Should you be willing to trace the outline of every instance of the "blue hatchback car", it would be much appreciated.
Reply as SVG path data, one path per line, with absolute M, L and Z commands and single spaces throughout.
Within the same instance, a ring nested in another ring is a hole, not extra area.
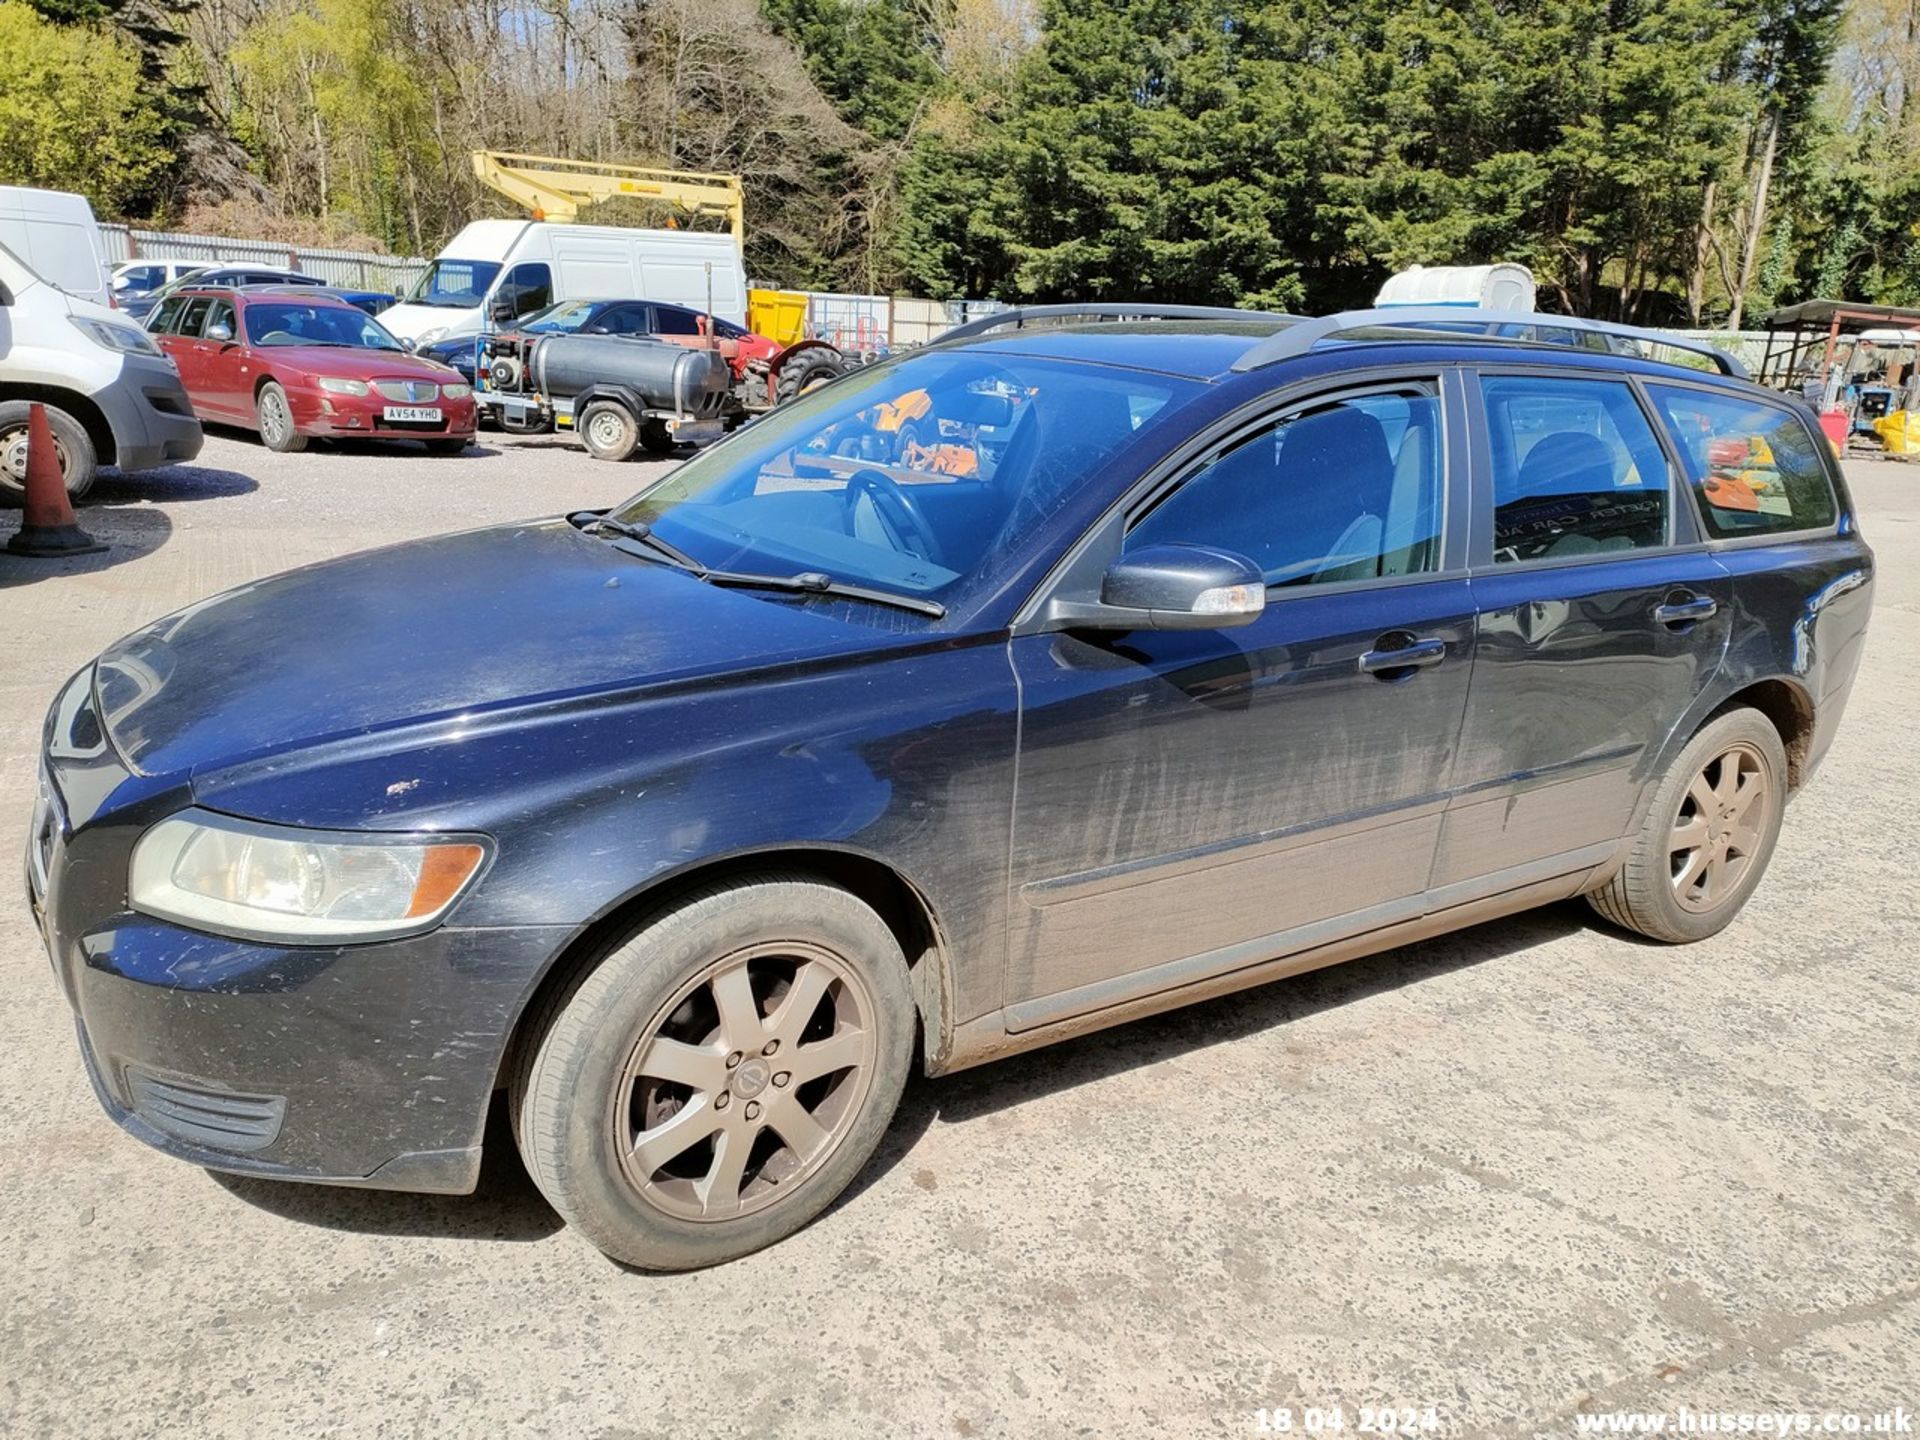
M 561 1214 L 611 1256 L 643 1267 L 692 1268 L 752 1252 L 817 1216 L 869 1159 L 914 1066 L 932 1075 L 1533 906 L 1584 895 L 1614 924 L 1676 943 L 1725 927 L 1761 880 L 1787 807 L 1833 740 L 1861 652 L 1874 571 L 1833 456 L 1801 403 L 1757 388 L 1713 351 L 1654 360 L 1658 339 L 1579 322 L 1416 310 L 1314 319 L 1143 306 L 1018 310 L 839 380 L 701 452 L 614 510 L 488 528 L 351 556 L 220 594 L 124 638 L 66 684 L 49 715 L 27 882 L 102 1105 L 131 1134 L 200 1166 L 300 1180 L 458 1193 L 474 1185 L 490 1101 L 504 1091 L 527 1169 Z

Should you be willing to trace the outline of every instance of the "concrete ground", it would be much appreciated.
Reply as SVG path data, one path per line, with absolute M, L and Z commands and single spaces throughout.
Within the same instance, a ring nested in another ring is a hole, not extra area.
M 847 1199 L 797 1238 L 736 1264 L 680 1278 L 625 1273 L 561 1230 L 502 1142 L 477 1196 L 438 1199 L 223 1179 L 151 1153 L 105 1120 L 86 1085 L 68 1017 L 15 886 L 0 887 L 0 1436 L 1168 1436 L 1260 1434 L 1259 1408 L 1339 1406 L 1355 1434 L 1362 1406 L 1433 1406 L 1445 1436 L 1569 1436 L 1580 1411 L 1920 1410 L 1920 928 L 1913 871 L 1920 844 L 1920 469 L 1880 461 L 1850 467 L 1880 571 L 1875 628 L 1847 723 L 1819 779 L 1793 807 L 1770 876 L 1744 916 L 1718 939 L 1682 951 L 1635 943 L 1563 905 L 911 1089 L 887 1144 Z M 592 463 L 566 439 L 488 444 L 461 460 L 380 451 L 273 456 L 245 437 L 220 436 L 192 467 L 102 483 L 82 520 L 114 549 L 86 560 L 36 564 L 0 556 L 0 836 L 9 850 L 25 827 L 40 717 L 59 681 L 119 633 L 202 595 L 288 566 L 409 535 L 614 501 L 651 471 Z

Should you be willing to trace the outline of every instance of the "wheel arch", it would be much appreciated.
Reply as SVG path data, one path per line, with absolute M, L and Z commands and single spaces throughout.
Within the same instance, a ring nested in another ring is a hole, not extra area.
M 1779 734 L 1787 757 L 1789 794 L 1804 784 L 1815 728 L 1815 708 L 1813 700 L 1804 687 L 1795 681 L 1783 678 L 1770 678 L 1749 683 L 1727 696 L 1692 730 L 1687 738 L 1713 719 L 1731 709 L 1752 707 L 1767 717 Z
M 648 915 L 701 887 L 770 871 L 798 872 L 841 887 L 872 907 L 901 944 L 922 1032 L 922 1068 L 935 1073 L 948 1048 L 951 1034 L 951 984 L 949 951 L 942 928 L 924 891 L 893 865 L 857 850 L 824 845 L 759 849 L 706 859 L 660 874 L 622 897 L 581 928 L 559 951 L 522 1000 L 496 1070 L 496 1089 L 508 1082 L 525 1046 L 537 1042 L 536 1028 L 550 998 L 591 971 Z

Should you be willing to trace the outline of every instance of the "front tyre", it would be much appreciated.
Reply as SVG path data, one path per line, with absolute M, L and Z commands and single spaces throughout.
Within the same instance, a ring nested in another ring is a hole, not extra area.
M 897 1105 L 910 1064 L 915 1018 L 904 957 L 892 932 L 872 909 L 844 890 L 810 878 L 779 874 L 710 886 L 653 916 L 549 1007 L 537 1042 L 528 1046 L 512 1089 L 516 1131 L 529 1173 L 557 1212 L 615 1260 L 651 1269 L 686 1270 L 738 1258 L 780 1240 L 810 1222 L 836 1198 L 871 1156 Z
M 95 446 L 82 424 L 66 411 L 52 404 L 44 405 L 54 449 L 70 501 L 77 500 L 90 489 L 97 475 L 98 461 Z M 0 401 L 0 506 L 20 506 L 24 500 L 31 403 L 26 401 Z
M 303 452 L 309 440 L 297 431 L 286 394 L 278 383 L 270 381 L 261 387 L 256 397 L 257 427 L 266 448 L 279 453 Z
M 1787 761 L 1778 731 L 1761 712 L 1743 707 L 1716 716 L 1687 744 L 1659 785 L 1623 866 L 1603 889 L 1587 896 L 1594 909 L 1613 923 L 1660 941 L 1683 943 L 1707 938 L 1724 928 L 1739 912 L 1763 876 L 1780 832 L 1786 796 Z

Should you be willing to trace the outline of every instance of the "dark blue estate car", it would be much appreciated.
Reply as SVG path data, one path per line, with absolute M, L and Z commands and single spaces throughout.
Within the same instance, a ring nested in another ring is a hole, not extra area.
M 127 1131 L 195 1164 L 258 1175 L 456 1193 L 474 1185 L 490 1096 L 507 1091 L 527 1168 L 560 1212 L 614 1257 L 675 1269 L 733 1258 L 794 1231 L 831 1201 L 873 1152 L 917 1054 L 933 1074 L 1527 907 L 1585 894 L 1609 920 L 1667 942 L 1725 927 L 1762 877 L 1788 801 L 1828 750 L 1861 654 L 1873 569 L 1834 460 L 1803 407 L 1737 377 L 1603 350 L 1427 330 L 1428 311 L 1325 318 L 1089 308 L 1001 314 L 940 345 L 847 376 L 695 456 L 613 511 L 493 527 L 346 557 L 217 595 L 125 638 L 67 684 L 49 716 L 28 883 L 101 1103 Z

